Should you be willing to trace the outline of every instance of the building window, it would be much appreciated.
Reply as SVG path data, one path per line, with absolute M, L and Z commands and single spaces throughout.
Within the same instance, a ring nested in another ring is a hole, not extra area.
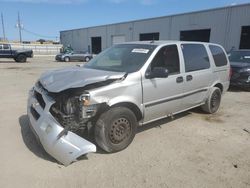
M 238 48 L 243 49 L 250 49 L 250 26 L 242 26 L 241 34 L 240 47 Z
M 192 30 L 180 31 L 180 40 L 183 41 L 195 41 L 204 42 L 208 42 L 210 41 L 210 37 L 211 29 L 202 29 L 200 30 Z
M 159 40 L 159 37 L 160 33 L 158 32 L 156 33 L 141 33 L 140 36 L 140 41 L 146 41 Z
M 183 44 L 181 45 L 184 58 L 185 66 L 185 71 L 188 72 L 200 70 L 207 69 L 211 66 L 210 65 L 208 55 L 205 46 L 201 44 Z

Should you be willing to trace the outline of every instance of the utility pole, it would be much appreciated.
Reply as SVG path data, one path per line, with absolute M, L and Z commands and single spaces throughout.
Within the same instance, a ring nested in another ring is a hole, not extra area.
M 21 44 L 22 42 L 22 32 L 21 32 L 23 25 L 22 26 L 20 19 L 20 15 L 18 11 L 18 18 L 17 25 L 16 25 L 19 30 L 19 38 Z
M 3 35 L 3 40 L 6 41 L 5 29 L 4 24 L 3 14 L 1 12 L 1 19 L 2 23 Z

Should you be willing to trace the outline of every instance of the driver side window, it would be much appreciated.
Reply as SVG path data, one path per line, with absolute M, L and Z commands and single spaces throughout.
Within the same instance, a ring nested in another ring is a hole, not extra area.
M 171 75 L 180 73 L 180 66 L 178 50 L 176 45 L 169 45 L 160 49 L 156 55 L 151 63 L 151 70 L 152 70 L 156 67 L 162 67 L 167 69 L 170 76 Z

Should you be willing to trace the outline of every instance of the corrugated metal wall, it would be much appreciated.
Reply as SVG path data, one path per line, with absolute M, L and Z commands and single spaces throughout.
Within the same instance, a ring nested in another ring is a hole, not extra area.
M 71 45 L 75 50 L 79 51 L 91 49 L 91 37 L 102 37 L 102 49 L 106 49 L 112 45 L 112 36 L 125 35 L 125 41 L 134 41 L 139 40 L 140 33 L 149 33 L 160 32 L 160 40 L 180 40 L 180 31 L 187 30 L 211 29 L 210 42 L 218 43 L 224 46 L 228 50 L 234 47 L 238 50 L 240 42 L 241 30 L 242 26 L 250 25 L 250 4 L 246 4 L 244 5 L 234 6 L 197 12 L 149 19 L 115 24 L 93 27 L 73 30 L 63 31 L 60 32 L 61 40 L 62 45 Z

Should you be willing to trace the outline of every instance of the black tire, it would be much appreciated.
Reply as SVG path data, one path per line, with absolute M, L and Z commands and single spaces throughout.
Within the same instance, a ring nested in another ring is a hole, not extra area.
M 86 62 L 90 61 L 90 57 L 86 56 L 88 57 L 85 57 L 85 62 Z
M 95 138 L 96 142 L 98 145 L 100 147 L 104 150 L 109 153 L 116 152 L 120 151 L 126 148 L 133 140 L 135 136 L 138 124 L 135 114 L 129 109 L 125 107 L 114 107 L 103 113 L 98 120 L 95 126 Z
M 207 113 L 212 114 L 216 112 L 219 108 L 221 100 L 221 90 L 218 88 L 217 87 L 213 87 L 205 104 L 201 106 L 202 110 Z
M 65 57 L 64 60 L 65 62 L 69 62 L 70 60 L 70 58 L 69 57 Z
M 27 56 L 23 54 L 18 55 L 15 59 L 16 62 L 21 62 L 22 63 L 26 62 L 27 58 Z

